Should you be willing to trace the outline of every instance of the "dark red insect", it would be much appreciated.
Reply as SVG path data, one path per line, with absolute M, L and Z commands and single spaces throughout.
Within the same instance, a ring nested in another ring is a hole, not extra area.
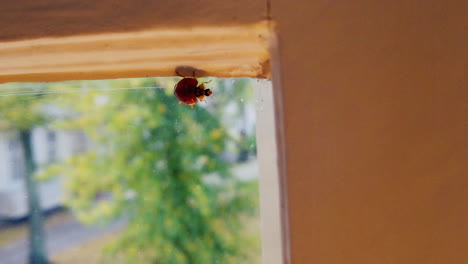
M 194 77 L 184 77 L 176 72 L 180 76 L 184 78 L 175 85 L 174 94 L 179 100 L 179 104 L 184 104 L 192 106 L 198 103 L 198 101 L 204 101 L 206 97 L 212 95 L 212 90 L 205 88 L 205 83 L 208 83 L 212 81 L 207 82 L 203 82 L 199 84 L 197 79 Z

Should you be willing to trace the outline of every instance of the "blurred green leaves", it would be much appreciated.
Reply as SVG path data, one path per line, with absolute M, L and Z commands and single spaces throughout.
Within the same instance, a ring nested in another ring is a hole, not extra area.
M 154 89 L 130 90 L 108 93 L 99 93 L 99 89 L 131 87 L 174 87 L 175 79 L 148 79 L 141 79 L 87 82 L 84 88 L 93 91 L 64 94 L 55 97 L 53 104 L 68 110 L 67 114 L 53 125 L 58 129 L 85 130 L 93 145 L 91 151 L 72 157 L 63 163 L 50 166 L 42 172 L 42 179 L 54 175 L 66 175 L 67 203 L 76 213 L 80 220 L 86 223 L 100 222 L 125 217 L 129 223 L 119 239 L 107 249 L 130 263 L 248 263 L 247 257 L 259 241 L 247 235 L 242 226 L 241 217 L 255 214 L 258 207 L 256 183 L 241 182 L 229 172 L 229 164 L 220 157 L 230 142 L 237 142 L 221 123 L 221 116 L 226 114 L 223 106 L 231 99 L 249 95 L 248 82 L 241 80 L 238 89 L 230 94 L 217 97 L 215 88 L 212 106 L 197 106 L 193 109 L 184 105 L 179 105 L 171 89 Z M 49 86 L 52 91 L 66 88 L 66 83 L 56 83 Z M 212 85 L 223 86 L 223 82 Z
M 18 88 L 19 84 L 11 84 L 2 86 L 0 97 L 0 130 L 13 130 L 17 131 L 22 130 L 28 130 L 35 126 L 44 125 L 48 119 L 47 113 L 43 109 L 47 104 L 47 97 L 43 95 L 47 93 L 47 87 L 42 84 L 29 84 L 23 89 Z M 3 94 L 18 94 L 15 96 L 1 96 Z

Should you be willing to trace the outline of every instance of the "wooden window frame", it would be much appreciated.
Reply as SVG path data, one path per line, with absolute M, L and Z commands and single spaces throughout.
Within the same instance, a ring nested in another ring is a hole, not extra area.
M 270 78 L 271 74 L 270 60 L 271 54 L 277 54 L 277 49 L 271 24 L 261 18 L 257 22 L 241 24 L 216 24 L 173 28 L 169 27 L 136 29 L 119 32 L 102 32 L 90 34 L 79 32 L 73 32 L 69 35 L 60 36 L 43 34 L 38 37 L 16 39 L 3 41 L 0 34 L 0 83 L 11 82 L 43 82 L 88 79 L 107 79 L 158 76 L 175 76 L 175 69 L 190 76 L 195 69 L 196 76 Z M 274 89 L 264 88 L 260 96 L 256 88 L 256 97 L 261 96 L 263 101 L 263 110 L 257 112 L 257 126 L 260 179 L 261 226 L 263 263 L 268 264 L 289 263 L 285 254 L 288 250 L 284 242 L 287 218 L 285 214 L 285 204 L 280 196 L 286 188 L 279 189 L 285 181 L 280 181 L 280 175 L 285 172 L 285 157 L 277 154 L 282 142 L 282 124 L 277 115 L 282 112 L 279 97 L 280 87 L 276 85 Z M 245 5 L 256 5 L 259 1 L 255 1 Z M 60 25 L 56 25 L 57 30 L 62 31 Z

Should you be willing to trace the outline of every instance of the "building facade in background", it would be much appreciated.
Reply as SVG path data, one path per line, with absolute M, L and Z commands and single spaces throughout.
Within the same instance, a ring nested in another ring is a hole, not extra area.
M 27 195 L 24 182 L 25 172 L 24 155 L 19 138 L 17 133 L 10 131 L 0 131 L 0 219 L 16 219 L 28 216 Z M 40 127 L 33 130 L 33 148 L 35 161 L 39 168 L 45 165 L 55 162 L 64 160 L 74 154 L 86 151 L 89 142 L 84 132 L 78 131 L 72 131 L 68 130 L 60 131 Z M 55 177 L 48 180 L 40 181 L 38 185 L 41 201 L 41 205 L 44 210 L 52 209 L 63 205 L 63 198 L 62 177 Z

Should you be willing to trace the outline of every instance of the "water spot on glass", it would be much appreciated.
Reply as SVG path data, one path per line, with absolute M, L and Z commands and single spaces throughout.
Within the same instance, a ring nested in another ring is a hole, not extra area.
M 107 96 L 103 95 L 99 95 L 95 97 L 94 98 L 94 104 L 98 106 L 101 106 L 106 104 L 109 100 L 109 98 Z

